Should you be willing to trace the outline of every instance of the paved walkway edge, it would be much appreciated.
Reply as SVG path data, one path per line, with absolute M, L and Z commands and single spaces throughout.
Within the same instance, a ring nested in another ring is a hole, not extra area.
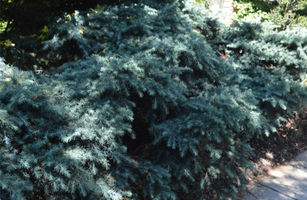
M 269 171 L 270 176 L 260 179 L 256 180 L 252 180 L 247 186 L 247 191 L 245 191 L 240 199 L 243 200 L 303 200 L 307 200 L 307 150 L 305 152 L 299 155 L 294 159 L 287 165 L 277 167 Z

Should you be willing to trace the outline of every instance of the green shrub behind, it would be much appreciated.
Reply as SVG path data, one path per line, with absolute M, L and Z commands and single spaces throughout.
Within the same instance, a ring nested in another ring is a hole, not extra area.
M 235 14 L 235 18 L 240 19 L 248 20 L 250 21 L 259 18 L 263 21 L 271 21 L 280 26 L 279 30 L 284 30 L 288 27 L 292 28 L 300 26 L 301 27 L 307 27 L 307 22 L 306 24 L 307 16 L 305 10 L 306 10 L 307 2 L 304 0 L 295 1 L 297 0 L 280 0 L 272 1 L 256 0 L 248 1 L 244 0 L 234 1 Z

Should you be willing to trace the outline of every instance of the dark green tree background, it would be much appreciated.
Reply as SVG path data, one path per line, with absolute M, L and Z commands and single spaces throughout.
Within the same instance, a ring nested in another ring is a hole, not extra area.
M 84 0 L 1 0 L 1 20 L 9 23 L 5 28 L 5 34 L 9 34 L 9 32 L 17 33 L 21 35 L 25 35 L 37 33 L 37 31 L 42 29 L 46 25 L 56 18 L 61 17 L 65 13 L 72 13 L 76 10 L 86 10 L 95 7 L 98 3 L 102 4 L 115 5 L 119 3 L 123 3 L 125 1 L 113 0 L 92 0 L 88 1 Z

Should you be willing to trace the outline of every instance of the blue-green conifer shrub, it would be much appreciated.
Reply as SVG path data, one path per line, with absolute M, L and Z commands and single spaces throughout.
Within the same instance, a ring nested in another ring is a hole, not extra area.
M 144 3 L 109 7 L 100 6 L 85 12 L 76 12 L 55 22 L 50 30 L 54 35 L 52 39 L 45 42 L 37 56 L 49 61 L 48 68 L 39 67 L 24 72 L 0 59 L 0 199 L 68 199 L 116 200 L 129 199 L 223 199 L 236 196 L 237 190 L 245 185 L 244 169 L 253 167 L 247 157 L 254 155 L 248 141 L 255 137 L 266 137 L 285 121 L 283 116 L 299 109 L 306 101 L 306 91 L 307 31 L 298 29 L 275 33 L 267 24 L 255 23 L 239 23 L 227 28 L 206 10 L 188 2 L 183 6 L 176 3 L 167 4 Z M 70 52 L 64 52 L 70 44 L 74 44 Z

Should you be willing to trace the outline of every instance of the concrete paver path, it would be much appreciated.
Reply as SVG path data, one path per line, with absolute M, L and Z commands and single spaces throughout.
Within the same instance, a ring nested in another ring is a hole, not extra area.
M 297 156 L 295 159 L 294 159 L 287 165 L 278 167 L 270 171 L 268 177 L 257 180 L 250 182 L 247 186 L 247 191 L 243 193 L 241 200 L 307 200 L 307 151 Z

